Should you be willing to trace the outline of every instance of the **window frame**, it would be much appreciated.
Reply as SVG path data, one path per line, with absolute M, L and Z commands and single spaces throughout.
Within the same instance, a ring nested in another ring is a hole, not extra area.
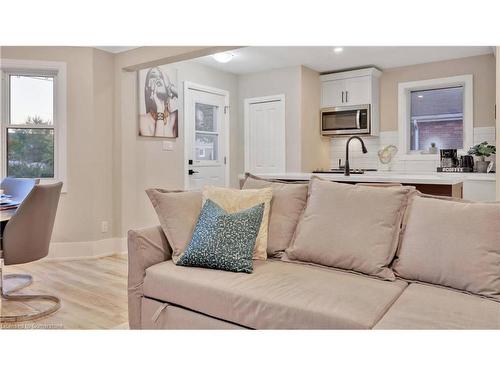
M 67 74 L 65 62 L 53 61 L 23 60 L 0 59 L 1 88 L 0 93 L 0 142 L 2 149 L 0 156 L 0 173 L 2 179 L 6 177 L 7 171 L 7 132 L 9 128 L 29 128 L 54 129 L 54 178 L 40 178 L 41 183 L 52 183 L 58 181 L 63 182 L 63 192 L 67 192 L 67 122 L 66 105 L 67 101 L 66 96 L 66 78 Z M 54 81 L 53 100 L 53 122 L 51 126 L 45 125 L 35 126 L 23 124 L 10 124 L 10 75 L 35 76 L 48 76 L 53 77 Z
M 411 92 L 419 90 L 440 89 L 463 86 L 463 148 L 457 151 L 460 155 L 465 154 L 473 144 L 473 74 L 463 75 L 432 79 L 398 83 L 398 124 L 400 159 L 405 160 L 439 160 L 439 154 L 422 154 L 418 151 L 411 151 L 410 147 L 411 119 L 410 121 L 411 107 Z

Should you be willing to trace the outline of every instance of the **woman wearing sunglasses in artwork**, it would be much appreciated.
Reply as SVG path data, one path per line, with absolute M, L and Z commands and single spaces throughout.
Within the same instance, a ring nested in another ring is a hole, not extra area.
M 163 74 L 159 68 L 150 68 L 146 75 L 144 91 L 145 95 L 145 105 L 146 113 L 140 116 L 140 136 L 169 137 L 178 137 L 178 116 L 177 103 L 178 95 L 176 87 L 172 84 L 168 76 Z

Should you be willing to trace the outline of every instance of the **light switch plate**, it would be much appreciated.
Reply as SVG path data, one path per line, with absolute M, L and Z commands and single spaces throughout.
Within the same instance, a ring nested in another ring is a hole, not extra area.
M 162 144 L 162 150 L 165 151 L 172 151 L 173 149 L 173 143 L 170 141 L 163 141 Z
M 108 232 L 108 222 L 106 221 L 102 221 L 101 226 L 101 232 L 104 233 Z

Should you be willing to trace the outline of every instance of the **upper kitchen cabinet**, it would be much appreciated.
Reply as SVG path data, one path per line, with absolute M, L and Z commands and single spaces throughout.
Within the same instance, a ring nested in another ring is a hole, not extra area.
M 321 84 L 321 135 L 328 136 L 368 135 L 375 136 L 379 135 L 379 79 L 382 73 L 377 68 L 368 68 L 322 75 L 320 76 Z
M 344 78 L 335 80 L 323 81 L 321 84 L 321 107 L 333 107 L 340 106 L 344 105 L 346 87 Z
M 378 105 L 378 81 L 381 73 L 378 69 L 373 68 L 363 69 L 338 73 L 327 74 L 321 76 L 321 108 L 343 106 L 348 106 L 372 104 L 375 100 Z

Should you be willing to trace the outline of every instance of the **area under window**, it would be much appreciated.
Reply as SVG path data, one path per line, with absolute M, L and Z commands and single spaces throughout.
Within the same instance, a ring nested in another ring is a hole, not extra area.
M 410 98 L 410 105 L 411 109 L 410 114 L 410 151 L 417 151 L 428 150 L 433 145 L 439 149 L 462 149 L 464 132 L 463 123 L 463 86 L 423 90 L 417 90 L 411 91 Z

